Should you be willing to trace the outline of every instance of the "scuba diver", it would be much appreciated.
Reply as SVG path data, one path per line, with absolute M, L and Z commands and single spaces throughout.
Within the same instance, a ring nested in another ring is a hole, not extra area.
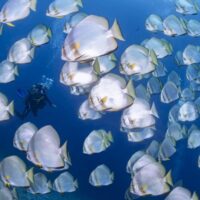
M 17 115 L 22 119 L 23 119 L 28 116 L 29 113 L 32 112 L 34 116 L 37 116 L 38 110 L 39 110 L 45 107 L 46 104 L 48 104 L 53 107 L 56 107 L 50 100 L 47 95 L 47 90 L 48 88 L 44 85 L 46 84 L 39 83 L 38 84 L 34 84 L 27 92 L 27 96 L 26 94 L 24 101 L 25 105 L 24 111 L 22 113 L 16 112 Z M 19 90 L 18 93 L 20 92 Z

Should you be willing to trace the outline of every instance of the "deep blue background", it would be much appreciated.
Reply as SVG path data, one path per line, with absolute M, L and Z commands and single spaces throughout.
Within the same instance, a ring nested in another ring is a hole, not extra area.
M 152 139 L 139 143 L 132 143 L 128 142 L 126 134 L 119 132 L 121 112 L 105 114 L 102 119 L 95 121 L 81 121 L 77 116 L 78 109 L 80 105 L 86 98 L 85 96 L 72 96 L 67 88 L 59 83 L 59 75 L 61 68 L 64 63 L 61 59 L 61 47 L 65 37 L 62 31 L 66 19 L 55 19 L 47 17 L 45 13 L 51 0 L 38 1 L 37 12 L 31 12 L 31 15 L 24 20 L 16 22 L 16 27 L 12 28 L 5 26 L 3 34 L 0 38 L 0 61 L 6 59 L 9 49 L 14 42 L 26 36 L 32 28 L 38 24 L 43 23 L 51 27 L 53 34 L 51 42 L 36 49 L 35 57 L 31 64 L 21 65 L 19 67 L 20 76 L 14 82 L 0 86 L 0 91 L 7 95 L 10 100 L 14 99 L 16 110 L 23 110 L 23 101 L 17 95 L 16 90 L 19 88 L 28 89 L 35 83 L 41 81 L 42 74 L 54 79 L 54 84 L 49 91 L 49 97 L 58 107 L 54 108 L 47 107 L 40 112 L 38 117 L 28 116 L 24 122 L 31 121 L 39 127 L 49 124 L 53 125 L 60 135 L 62 143 L 68 139 L 69 149 L 73 164 L 69 171 L 79 180 L 79 190 L 73 194 L 67 194 L 63 196 L 55 193 L 44 196 L 33 196 L 25 192 L 20 190 L 20 200 L 33 199 L 68 199 L 75 200 L 79 199 L 84 200 L 111 200 L 109 199 L 123 200 L 124 194 L 130 183 L 130 176 L 126 172 L 126 164 L 131 155 L 137 150 L 146 148 Z M 174 52 L 181 50 L 189 43 L 199 45 L 199 39 L 185 36 L 175 38 L 165 37 L 162 33 L 158 34 L 154 34 L 145 30 L 144 23 L 146 18 L 153 13 L 157 14 L 164 18 L 168 15 L 175 13 L 174 3 L 168 0 L 84 0 L 82 11 L 88 14 L 93 14 L 106 17 L 111 25 L 116 17 L 119 22 L 126 42 L 119 42 L 119 47 L 116 53 L 118 58 L 127 47 L 134 43 L 140 44 L 144 39 L 154 36 L 165 38 L 173 44 Z M 175 184 L 179 180 L 183 180 L 183 186 L 193 191 L 197 191 L 200 195 L 200 172 L 197 166 L 198 150 L 187 150 L 186 145 L 186 141 L 182 141 L 177 144 L 177 152 L 170 161 L 164 163 L 167 169 L 172 169 Z M 85 137 L 94 129 L 100 128 L 113 131 L 114 142 L 109 149 L 102 153 L 90 156 L 82 154 L 82 147 Z M 15 131 L 23 122 L 15 116 L 9 120 L 0 123 L 0 158 L 15 154 L 24 159 L 29 166 L 32 165 L 26 159 L 24 154 L 20 152 L 13 147 L 12 142 Z M 89 185 L 88 178 L 91 171 L 98 165 L 104 163 L 115 173 L 115 180 L 113 185 L 105 188 L 95 188 Z M 169 108 L 175 104 L 164 105 L 159 102 L 159 96 L 155 96 L 151 99 L 155 101 L 159 112 L 160 118 L 157 122 L 157 131 L 154 138 L 162 142 L 167 126 Z M 168 71 L 173 70 L 178 71 L 182 79 L 182 87 L 186 87 L 188 83 L 185 77 L 185 67 L 178 68 L 175 63 L 174 55 L 161 60 L 166 64 Z M 161 200 L 165 197 L 147 197 L 142 199 L 152 200 L 151 199 Z M 58 174 L 58 173 L 48 174 L 48 176 L 52 181 Z M 4 4 L 5 0 L 0 0 L 0 7 Z M 199 16 L 190 16 L 186 18 L 199 18 Z M 165 82 L 166 77 L 161 80 Z M 118 73 L 118 68 L 114 70 Z M 180 14 L 176 13 L 177 17 Z

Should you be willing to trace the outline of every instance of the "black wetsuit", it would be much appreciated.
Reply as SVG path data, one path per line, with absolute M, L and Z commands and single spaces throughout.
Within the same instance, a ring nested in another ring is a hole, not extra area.
M 25 106 L 24 110 L 21 115 L 20 113 L 19 115 L 21 118 L 25 118 L 30 112 L 32 112 L 34 116 L 38 116 L 37 115 L 38 110 L 44 108 L 44 107 L 47 103 L 51 106 L 53 106 L 52 102 L 51 102 L 47 96 L 46 92 L 46 88 L 42 85 L 41 84 L 37 84 L 32 87 L 31 90 L 28 91 L 28 95 L 25 98 Z

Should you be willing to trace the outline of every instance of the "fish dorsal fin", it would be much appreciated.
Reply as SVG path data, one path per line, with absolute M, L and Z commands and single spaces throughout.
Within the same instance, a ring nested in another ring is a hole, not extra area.
M 113 73 L 110 73 L 106 75 L 106 76 L 111 78 L 115 80 L 115 79 L 120 83 L 120 87 L 123 88 L 125 88 L 127 83 L 126 82 L 124 78 L 118 75 Z
M 78 25 L 85 25 L 85 23 L 90 24 L 95 24 L 99 25 L 103 27 L 107 30 L 109 29 L 109 25 L 107 20 L 103 17 L 92 15 L 90 15 L 88 16 L 78 23 Z
M 96 23 L 101 25 L 102 26 L 107 29 L 109 28 L 109 26 L 108 22 L 105 18 L 97 16 L 92 16 L 92 20 L 96 22 Z
M 122 41 L 126 41 L 125 40 L 122 35 L 119 25 L 116 19 L 115 20 L 112 27 L 111 28 L 112 35 L 117 39 Z
M 159 118 L 159 115 L 156 108 L 155 103 L 153 103 L 151 109 L 152 112 L 155 117 Z

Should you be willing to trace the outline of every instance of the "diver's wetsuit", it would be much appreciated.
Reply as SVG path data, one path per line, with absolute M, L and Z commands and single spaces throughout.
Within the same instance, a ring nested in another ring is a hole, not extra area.
M 47 102 L 50 106 L 54 106 L 47 96 L 46 93 L 46 88 L 41 84 L 36 84 L 38 85 L 33 85 L 33 86 L 28 92 L 28 94 L 25 99 L 25 108 L 22 114 L 17 114 L 21 117 L 20 118 L 24 119 L 30 112 L 32 112 L 34 116 L 38 116 L 37 115 L 38 110 L 43 108 L 46 104 Z

